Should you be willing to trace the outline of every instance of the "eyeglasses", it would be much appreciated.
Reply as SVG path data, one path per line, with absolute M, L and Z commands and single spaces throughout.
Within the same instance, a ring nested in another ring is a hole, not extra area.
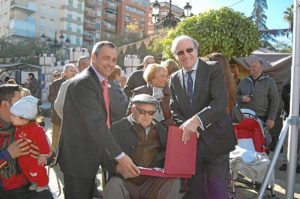
M 195 48 L 187 48 L 187 49 L 179 51 L 175 54 L 177 54 L 177 56 L 181 56 L 184 55 L 184 52 L 188 53 L 192 53 L 194 49 Z
M 137 107 L 136 108 L 140 114 L 145 115 L 153 116 L 156 112 L 156 110 L 151 110 L 149 111 L 141 109 Z

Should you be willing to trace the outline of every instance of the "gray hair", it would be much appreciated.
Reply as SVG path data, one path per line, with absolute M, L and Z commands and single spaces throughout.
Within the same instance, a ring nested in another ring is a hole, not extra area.
M 63 69 L 63 71 L 65 71 L 71 68 L 75 68 L 75 65 L 70 63 L 69 63 L 65 65 Z
M 199 45 L 199 44 L 196 40 L 189 36 L 185 35 L 181 35 L 181 36 L 175 38 L 172 43 L 171 47 L 171 51 L 174 55 L 176 52 L 175 53 L 177 46 L 180 41 L 185 40 L 191 40 L 193 43 L 195 48 L 198 49 Z
M 81 61 L 86 59 L 90 60 L 90 57 L 88 56 L 82 56 L 78 59 L 77 66 L 80 66 L 81 62 Z
M 94 46 L 92 50 L 92 54 L 95 54 L 97 57 L 101 49 L 105 46 L 115 49 L 117 49 L 116 45 L 114 43 L 107 41 L 100 41 L 102 42 L 97 42 Z

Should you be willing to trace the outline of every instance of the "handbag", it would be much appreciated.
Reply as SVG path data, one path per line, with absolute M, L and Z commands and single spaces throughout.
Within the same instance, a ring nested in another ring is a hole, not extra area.
M 230 113 L 231 118 L 233 123 L 240 123 L 243 118 L 243 116 L 242 111 L 241 113 L 239 106 L 238 108 L 238 104 L 236 104 L 232 109 Z

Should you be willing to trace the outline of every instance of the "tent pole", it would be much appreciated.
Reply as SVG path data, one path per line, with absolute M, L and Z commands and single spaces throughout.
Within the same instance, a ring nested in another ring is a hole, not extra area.
M 290 116 L 293 121 L 290 127 L 288 141 L 288 159 L 287 182 L 287 188 L 286 197 L 287 199 L 294 198 L 295 186 L 296 171 L 297 159 L 298 132 L 299 120 L 299 95 L 300 88 L 299 90 L 300 81 L 300 38 L 299 40 L 300 34 L 300 24 L 299 26 L 300 20 L 300 0 L 294 0 L 294 7 L 293 30 L 293 53 L 292 64 L 291 77 L 291 81 Z
M 284 122 L 283 127 L 280 134 L 278 141 L 275 148 L 272 160 L 271 160 L 267 171 L 264 177 L 262 184 L 258 193 L 258 199 L 262 199 L 264 195 L 264 193 L 266 189 L 270 178 L 273 173 L 274 168 L 277 160 L 278 160 L 279 155 L 288 131 L 288 128 L 290 123 L 290 119 L 288 117 Z
M 285 122 L 278 141 L 274 154 L 263 182 L 260 188 L 259 193 L 258 199 L 263 198 L 263 194 L 266 188 L 273 169 L 278 158 L 280 150 L 282 146 L 287 133 L 287 128 L 289 124 L 288 148 L 288 152 L 287 156 L 288 162 L 287 177 L 286 198 L 289 199 L 294 198 L 296 173 L 297 157 L 298 133 L 298 128 L 300 123 L 299 114 L 299 110 L 300 78 L 300 31 L 300 0 L 294 0 L 294 6 L 293 35 L 293 53 L 291 73 L 291 81 L 290 114 L 288 118 Z

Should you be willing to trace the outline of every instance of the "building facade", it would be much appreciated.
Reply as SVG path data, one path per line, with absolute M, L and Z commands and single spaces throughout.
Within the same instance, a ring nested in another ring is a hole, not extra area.
M 103 40 L 113 40 L 117 34 L 119 38 L 124 41 L 130 37 L 137 39 L 145 37 L 148 32 L 148 25 L 149 17 L 148 13 L 150 2 L 149 0 L 41 0 L 0 0 L 0 37 L 9 37 L 14 39 L 19 38 L 35 38 L 40 39 L 45 42 L 51 43 L 56 50 L 69 49 L 73 47 L 82 47 L 90 49 L 94 43 Z
M 83 43 L 83 47 L 90 48 L 96 42 L 102 40 L 109 40 L 114 39 L 117 34 L 121 38 L 127 39 L 131 36 L 138 37 L 143 37 L 147 34 L 148 26 L 148 14 L 149 0 L 101 0 L 85 0 L 84 25 Z

